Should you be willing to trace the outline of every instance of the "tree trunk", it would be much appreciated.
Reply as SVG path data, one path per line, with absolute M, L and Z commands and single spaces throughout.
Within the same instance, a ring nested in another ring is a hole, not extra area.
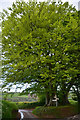
M 48 86 L 45 86 L 45 89 L 46 89 L 46 103 L 45 103 L 45 106 L 52 106 L 53 105 L 53 101 L 52 100 L 53 100 L 56 92 L 56 87 L 53 87 L 53 86 L 51 82 L 49 84 Z M 49 90 L 48 89 L 49 89 Z M 48 91 L 47 91 L 48 90 Z
M 54 98 L 55 94 L 53 93 L 51 96 L 49 92 L 47 92 L 46 95 L 46 101 L 45 106 L 53 106 L 54 104 L 54 102 L 52 101 Z
M 52 100 L 52 96 L 50 96 L 50 98 L 48 106 L 52 106 L 53 104 Z
M 70 104 L 69 103 L 68 98 L 68 94 L 69 93 L 63 95 L 63 102 L 62 100 L 63 104 L 64 105 Z
M 78 96 L 78 103 L 80 103 L 80 96 Z
M 61 105 L 65 105 L 69 104 L 68 97 L 68 92 L 66 93 L 67 92 L 62 92 L 62 95 L 60 97 L 60 103 Z
M 48 106 L 50 98 L 49 93 L 48 91 L 46 94 L 46 99 L 45 106 Z
M 79 93 L 75 94 L 77 95 L 78 103 L 80 103 L 80 94 Z
M 50 83 L 50 90 L 49 94 L 50 92 L 50 97 L 48 106 L 52 106 L 56 104 L 52 101 L 54 99 L 56 92 L 56 87 L 52 87 L 54 86 Z

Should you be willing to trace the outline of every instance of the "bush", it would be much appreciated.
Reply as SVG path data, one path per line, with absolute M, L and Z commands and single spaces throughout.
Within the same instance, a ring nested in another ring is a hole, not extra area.
M 77 107 L 70 105 L 68 106 L 64 106 L 52 107 L 54 106 L 48 107 L 43 107 L 45 106 L 41 107 L 43 106 L 37 107 L 35 107 L 37 108 L 33 110 L 33 114 L 34 114 L 40 117 L 41 118 L 64 118 L 74 115 L 78 113 L 78 109 L 75 108 Z
M 39 95 L 39 101 L 35 102 L 18 102 L 16 103 L 19 109 L 29 109 L 36 108 L 38 106 L 43 106 L 45 103 L 45 96 L 41 95 Z
M 27 102 L 21 103 L 23 102 L 18 102 L 17 105 L 19 109 L 30 109 L 34 108 L 38 106 L 43 106 L 44 104 L 42 101 L 40 102 L 31 102 L 25 103 Z
M 73 105 L 77 105 L 78 103 L 78 102 L 72 99 L 69 99 L 70 104 Z
M 46 100 L 46 98 L 45 94 L 40 94 L 38 95 L 39 99 L 39 102 L 44 105 Z
M 11 119 L 16 117 L 16 116 L 18 112 L 18 108 L 16 104 L 15 103 L 3 100 L 2 103 L 2 120 L 6 119 L 7 118 L 11 118 Z
M 72 96 L 72 98 L 73 100 L 78 101 L 78 100 L 77 96 Z

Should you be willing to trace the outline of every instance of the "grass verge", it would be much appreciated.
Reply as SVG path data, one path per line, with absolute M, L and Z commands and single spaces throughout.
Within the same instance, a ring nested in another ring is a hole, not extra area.
M 35 107 L 37 108 L 33 110 L 33 114 L 34 114 L 41 118 L 64 118 L 72 116 L 76 114 L 78 114 L 78 110 L 76 106 L 72 105 L 68 105 L 70 106 L 63 106 L 53 107 L 55 106 L 47 107 L 42 106 L 38 107 Z
M 2 103 L 2 120 L 8 119 L 11 118 L 11 120 L 14 120 L 12 119 L 16 118 L 18 112 L 18 108 L 16 104 L 15 103 L 3 100 Z

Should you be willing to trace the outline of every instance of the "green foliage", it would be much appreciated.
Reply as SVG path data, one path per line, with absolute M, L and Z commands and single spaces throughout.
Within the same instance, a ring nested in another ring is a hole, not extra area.
M 51 107 L 40 107 L 42 106 L 38 107 L 37 108 L 33 110 L 33 114 L 37 115 L 38 116 L 41 118 L 64 118 L 74 115 L 78 113 L 78 108 L 75 107 L 77 106 L 65 106 Z
M 31 85 L 34 81 L 35 85 L 31 87 L 31 91 L 36 92 L 43 91 L 44 93 L 49 92 L 49 95 L 53 94 L 53 89 L 55 94 L 57 93 L 57 88 L 59 85 L 60 89 L 60 93 L 63 92 L 63 94 L 69 92 L 69 91 L 72 86 L 80 73 L 80 62 L 79 58 L 80 58 L 79 50 L 80 42 L 78 36 L 79 25 L 78 24 L 79 21 L 78 16 L 78 12 L 74 7 L 70 6 L 68 2 L 63 3 L 59 1 L 57 5 L 53 2 L 41 2 L 40 3 L 34 2 L 32 2 L 26 3 L 22 1 L 20 2 L 13 3 L 12 7 L 8 9 L 12 12 L 9 15 L 5 10 L 2 14 L 2 46 L 3 62 L 3 66 L 4 66 L 2 70 L 3 72 L 3 77 L 6 77 L 6 81 L 9 82 L 13 82 L 30 83 Z
M 25 102 L 21 103 L 23 102 L 18 102 L 17 105 L 19 109 L 30 109 L 34 108 L 38 106 L 43 106 L 44 104 L 42 101 L 40 102 L 26 102 L 28 103 Z
M 78 103 L 78 102 L 72 99 L 69 99 L 70 104 L 75 105 L 79 104 Z
M 74 95 L 72 97 L 73 100 L 78 101 L 77 97 L 78 96 Z
M 18 112 L 18 108 L 15 103 L 14 103 L 7 101 L 2 101 L 2 119 L 4 120 L 5 119 L 12 118 L 10 119 L 16 118 L 16 116 Z M 15 112 L 15 113 L 12 112 L 16 111 Z
M 80 104 L 80 75 L 79 73 L 77 79 L 74 83 L 74 86 L 72 86 L 73 90 L 72 93 L 73 91 L 73 96 L 72 96 L 74 100 L 78 101 Z
M 45 104 L 46 99 L 46 95 L 44 94 L 39 94 L 38 92 L 37 96 L 38 94 L 38 98 L 40 103 Z
M 6 100 L 16 102 L 29 102 L 38 101 L 34 98 L 30 98 L 26 95 L 22 95 L 19 93 L 3 93 L 3 99 Z

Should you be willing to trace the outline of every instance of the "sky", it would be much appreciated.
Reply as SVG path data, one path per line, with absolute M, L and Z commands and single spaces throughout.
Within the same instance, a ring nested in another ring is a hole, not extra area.
M 30 84 L 26 83 L 23 85 L 19 84 L 13 85 L 12 86 L 9 91 L 8 91 L 7 87 L 8 89 L 11 84 L 9 83 L 4 89 L 3 87 L 3 91 L 14 92 L 23 92 L 21 91 L 26 90 L 24 89 L 30 87 Z

